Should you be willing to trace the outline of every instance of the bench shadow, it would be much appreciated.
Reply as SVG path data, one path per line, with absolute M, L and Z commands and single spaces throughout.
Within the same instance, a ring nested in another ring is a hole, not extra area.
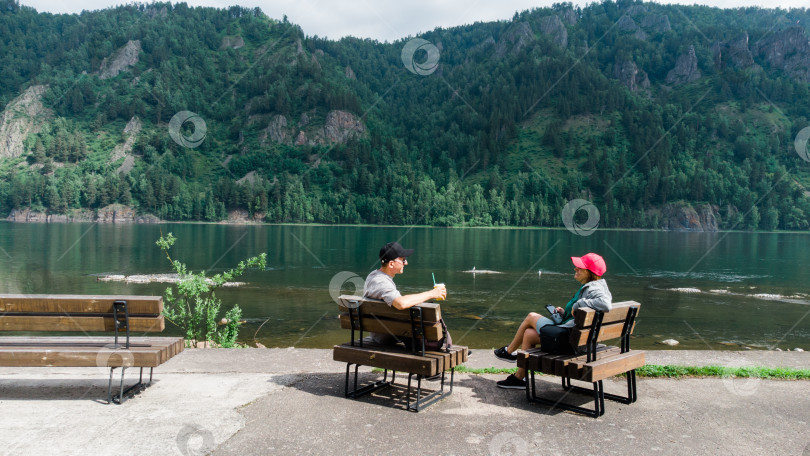
M 347 400 L 351 400 L 382 407 L 407 410 L 407 374 L 398 373 L 394 384 L 380 389 L 356 399 L 345 398 L 345 373 L 305 373 L 275 376 L 268 381 L 315 396 L 329 396 Z M 438 400 L 436 407 L 443 403 L 448 404 L 450 408 L 464 406 L 458 403 L 453 404 L 444 400 L 455 398 L 461 388 L 469 390 L 472 398 L 478 403 L 544 414 L 553 416 L 567 411 L 562 409 L 527 401 L 525 390 L 502 389 L 497 387 L 496 382 L 499 378 L 474 374 L 455 374 L 453 394 Z M 568 392 L 563 389 L 558 377 L 537 376 L 536 381 L 538 396 L 556 401 L 561 399 L 566 403 L 588 407 L 594 405 L 592 396 L 576 392 Z M 358 388 L 384 378 L 382 373 L 359 372 Z M 440 381 L 422 381 L 423 395 L 440 389 Z M 414 377 L 412 385 L 412 400 L 415 400 L 416 382 Z M 445 392 L 449 392 L 449 376 L 445 382 Z M 580 387 L 590 385 L 579 382 Z
M 345 397 L 345 373 L 306 373 L 304 374 L 282 375 L 272 377 L 269 381 L 285 387 L 294 388 L 300 391 L 317 396 L 329 396 L 337 398 L 356 401 L 388 408 L 395 408 L 407 410 L 407 392 L 408 374 L 397 373 L 394 383 L 354 399 Z M 358 377 L 357 387 L 361 387 L 383 379 L 383 373 L 361 372 Z M 441 389 L 441 382 L 437 380 L 428 380 L 422 379 L 422 397 L 433 392 Z M 417 383 L 415 375 L 412 380 L 411 402 L 416 401 Z M 449 393 L 449 374 L 445 380 L 444 392 Z M 455 386 L 459 385 L 459 378 L 455 378 Z M 353 389 L 353 382 L 350 382 L 349 389 Z M 391 380 L 390 372 L 387 379 Z M 355 376 L 352 372 L 351 379 Z M 438 402 L 443 402 L 440 398 Z
M 62 378 L 64 379 L 38 379 L 34 381 L 26 379 L 0 379 L 0 400 L 19 401 L 44 400 L 62 400 L 91 401 L 106 405 L 108 394 L 108 380 L 95 380 Z M 124 401 L 137 397 L 145 388 L 139 388 L 125 394 Z M 125 380 L 124 389 L 137 383 L 137 377 L 132 381 Z M 113 384 L 113 395 L 118 391 L 118 384 L 114 379 Z M 159 380 L 153 380 L 152 385 L 156 384 Z

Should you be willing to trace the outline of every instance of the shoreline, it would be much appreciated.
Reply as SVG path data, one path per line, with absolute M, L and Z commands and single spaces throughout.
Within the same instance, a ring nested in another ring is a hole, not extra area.
M 0 222 L 27 224 L 89 224 L 112 225 L 158 225 L 165 224 L 216 225 L 241 226 L 284 226 L 301 227 L 386 228 L 405 228 L 412 229 L 417 228 L 440 229 L 479 229 L 502 230 L 530 230 L 567 231 L 566 227 L 522 226 L 478 226 L 456 225 L 452 226 L 434 225 L 402 225 L 346 224 L 310 223 L 280 222 L 234 221 L 219 221 L 215 222 L 203 221 L 172 221 L 155 219 L 142 221 L 130 220 L 120 221 L 62 220 L 63 214 L 53 214 L 61 218 L 53 221 L 31 220 L 10 220 L 6 217 L 1 219 Z M 755 231 L 737 230 L 699 231 L 695 230 L 675 230 L 644 228 L 598 228 L 594 231 L 629 232 L 652 232 L 686 234 L 731 234 L 735 233 L 750 234 L 797 234 L 810 235 L 810 231 L 794 230 Z M 148 214 L 137 217 L 154 217 Z

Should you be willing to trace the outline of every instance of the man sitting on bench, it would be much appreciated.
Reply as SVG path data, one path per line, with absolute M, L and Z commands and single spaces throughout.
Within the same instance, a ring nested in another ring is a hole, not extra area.
M 382 300 L 392 307 L 402 310 L 421 304 L 430 299 L 445 300 L 447 293 L 446 288 L 442 285 L 421 293 L 402 295 L 397 289 L 393 279 L 398 274 L 402 274 L 407 263 L 407 257 L 413 254 L 414 249 L 405 249 L 397 242 L 389 242 L 380 249 L 379 256 L 381 263 L 380 268 L 373 271 L 366 278 L 364 287 L 363 296 L 369 298 Z M 372 333 L 370 337 L 373 342 L 384 344 L 394 344 L 398 342 L 406 342 L 387 334 Z

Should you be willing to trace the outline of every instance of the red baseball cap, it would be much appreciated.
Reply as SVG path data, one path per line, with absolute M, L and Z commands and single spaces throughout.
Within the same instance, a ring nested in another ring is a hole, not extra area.
M 606 264 L 604 260 L 600 255 L 593 253 L 589 253 L 581 257 L 570 257 L 575 267 L 588 270 L 601 277 L 606 271 Z

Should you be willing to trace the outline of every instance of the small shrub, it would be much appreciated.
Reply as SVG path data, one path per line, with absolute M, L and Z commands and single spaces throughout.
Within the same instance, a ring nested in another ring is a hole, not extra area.
M 215 290 L 224 284 L 240 276 L 249 268 L 266 268 L 266 253 L 240 262 L 237 267 L 209 278 L 204 271 L 195 274 L 187 270 L 186 265 L 169 257 L 169 250 L 176 240 L 170 232 L 165 238 L 161 236 L 156 244 L 164 251 L 179 279 L 177 283 L 167 288 L 165 294 L 165 305 L 163 313 L 166 319 L 186 331 L 186 346 L 197 347 L 198 343 L 208 341 L 219 347 L 235 347 L 242 315 L 240 307 L 235 305 L 225 313 L 224 318 L 218 319 L 222 301 L 214 295 Z

